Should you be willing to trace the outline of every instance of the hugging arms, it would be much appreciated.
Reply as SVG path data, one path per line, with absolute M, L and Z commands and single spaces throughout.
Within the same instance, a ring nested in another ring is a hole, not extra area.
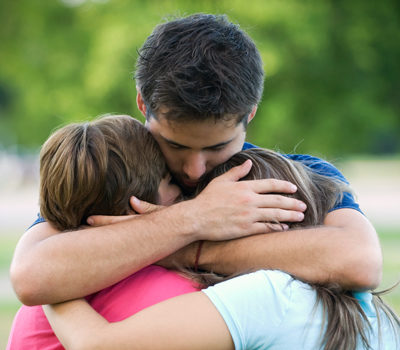
M 327 215 L 322 226 L 289 231 L 267 233 L 270 229 L 262 222 L 290 221 L 291 217 L 300 216 L 300 211 L 288 211 L 299 206 L 297 201 L 288 201 L 272 193 L 292 191 L 288 184 L 269 180 L 255 183 L 236 182 L 240 177 L 245 175 L 250 165 L 246 163 L 223 178 L 210 184 L 209 191 L 193 200 L 176 204 L 153 213 L 114 224 L 60 234 L 49 223 L 41 223 L 29 229 L 17 246 L 10 272 L 15 291 L 22 302 L 31 305 L 57 302 L 83 296 L 104 288 L 124 278 L 143 267 L 155 262 L 198 240 L 205 240 L 199 261 L 199 267 L 226 274 L 258 268 L 281 269 L 310 282 L 336 282 L 351 289 L 366 289 L 378 286 L 381 276 L 382 260 L 378 239 L 372 226 L 362 214 L 352 209 L 335 210 Z M 192 244 L 177 253 L 177 257 L 182 259 L 184 265 L 193 266 L 196 253 L 196 244 Z M 232 241 L 217 243 L 211 241 L 218 239 L 227 239 L 250 234 L 254 236 Z M 278 201 L 283 208 L 274 209 Z
M 98 314 L 83 300 L 72 301 L 64 304 L 44 307 L 55 332 L 65 347 L 73 349 L 109 348 L 168 349 L 193 348 L 234 349 L 249 349 L 259 346 L 266 349 L 272 348 L 276 338 L 286 348 L 291 348 L 301 340 L 307 350 L 317 346 L 325 318 L 330 315 L 334 318 L 353 311 L 349 319 L 360 319 L 362 325 L 371 325 L 372 333 L 367 333 L 367 339 L 374 347 L 378 330 L 375 310 L 372 305 L 370 293 L 359 293 L 356 298 L 340 292 L 308 286 L 279 271 L 261 271 L 228 280 L 204 291 L 181 296 L 156 305 L 118 323 L 109 323 Z M 80 169 L 72 181 L 77 181 L 74 186 L 68 177 L 56 179 L 69 201 L 52 201 L 56 196 L 55 189 L 46 180 L 41 184 L 42 213 L 51 222 L 63 229 L 73 229 L 93 211 L 97 212 L 104 207 L 105 197 L 101 197 L 91 186 L 100 185 L 101 192 L 114 194 L 109 200 L 113 208 L 118 206 L 120 196 L 127 196 L 128 189 L 120 194 L 114 191 L 112 178 L 117 174 L 121 175 L 119 188 L 138 182 L 142 168 L 146 168 L 145 159 L 134 160 L 138 165 L 132 168 L 127 160 L 116 162 L 113 158 L 124 153 L 115 151 L 115 146 L 110 147 L 110 164 L 128 164 L 127 168 L 110 167 L 107 171 L 111 176 L 101 176 L 105 171 L 91 171 L 90 155 L 85 158 L 81 155 L 70 169 Z M 347 190 L 346 185 L 311 171 L 302 164 L 271 151 L 259 149 L 253 149 L 238 153 L 227 162 L 215 168 L 209 176 L 213 177 L 230 170 L 236 165 L 251 159 L 253 166 L 244 181 L 265 178 L 285 179 L 297 185 L 297 192 L 292 196 L 306 203 L 308 209 L 302 222 L 292 226 L 313 226 L 321 224 L 328 210 L 334 206 L 343 191 Z M 61 159 L 50 152 L 52 148 L 61 149 L 57 144 L 50 141 L 62 139 L 84 150 L 83 141 L 91 145 L 98 143 L 91 140 L 97 127 L 108 136 L 110 126 L 123 125 L 115 131 L 126 136 L 118 139 L 122 143 L 132 143 L 133 136 L 122 132 L 134 127 L 143 132 L 144 128 L 132 118 L 115 116 L 101 119 L 83 128 L 79 125 L 75 127 L 87 133 L 81 142 L 55 134 L 42 149 L 42 175 L 47 174 L 52 167 L 58 167 Z M 354 328 L 345 323 L 337 325 L 331 320 L 327 324 L 334 328 L 333 334 L 343 334 L 339 341 L 343 344 L 356 343 L 351 334 L 364 334 L 364 327 Z M 394 338 L 387 315 L 381 314 L 381 328 L 385 344 L 391 344 Z M 76 192 L 80 189 L 92 194 L 85 206 L 75 207 L 73 202 L 88 194 Z M 334 308 L 326 314 L 324 297 L 331 296 L 333 292 Z M 160 171 L 153 171 L 154 183 L 159 183 L 166 167 L 160 162 Z M 165 192 L 159 184 L 157 202 L 162 203 Z M 90 175 L 105 179 L 105 183 L 95 184 L 90 179 Z M 141 297 L 137 294 L 132 294 L 129 303 L 134 303 Z M 69 168 L 64 161 L 60 163 L 64 173 L 68 173 L 64 168 Z M 308 336 L 303 337 L 304 326 L 308 325 Z M 277 327 L 284 319 L 291 319 L 282 327 Z M 361 313 L 357 316 L 359 301 L 363 306 Z M 127 199 L 124 206 L 119 209 L 122 213 L 127 210 Z M 79 179 L 82 173 L 88 176 L 82 183 Z M 337 341 L 326 349 L 337 349 Z M 368 319 L 362 320 L 362 311 L 368 315 Z M 348 302 L 346 306 L 339 302 L 342 298 Z M 153 189 L 153 195 L 148 194 L 152 199 L 157 198 Z M 142 186 L 133 186 L 136 190 L 135 195 Z M 291 337 L 284 336 L 282 332 L 290 333 Z M 326 337 L 324 341 L 328 342 L 332 338 Z M 76 151 L 67 153 L 71 157 Z M 66 217 L 63 212 L 72 213 Z M 130 179 L 129 173 L 136 174 Z M 93 164 L 103 163 L 94 160 Z M 128 181 L 124 181 L 124 173 Z

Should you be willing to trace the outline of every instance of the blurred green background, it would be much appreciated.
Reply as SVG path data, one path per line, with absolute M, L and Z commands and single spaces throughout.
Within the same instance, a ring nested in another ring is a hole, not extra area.
M 332 0 L 251 0 L 148 1 L 144 0 L 41 0 L 0 0 L 0 177 L 0 347 L 5 344 L 13 314 L 19 305 L 9 286 L 7 272 L 12 253 L 18 238 L 33 219 L 37 208 L 37 154 L 40 146 L 55 127 L 68 122 L 88 119 L 104 113 L 125 113 L 141 118 L 135 102 L 136 89 L 133 74 L 138 50 L 155 25 L 170 17 L 198 12 L 226 14 L 252 36 L 262 54 L 266 76 L 263 100 L 248 131 L 248 140 L 258 145 L 287 152 L 310 153 L 334 161 L 349 179 L 359 196 L 360 204 L 379 232 L 385 256 L 384 288 L 399 280 L 400 222 L 400 3 L 395 0 L 383 0 L 379 2 Z M 400 314 L 400 292 L 398 287 L 387 299 Z
M 280 149 L 286 152 L 318 153 L 327 157 L 346 154 L 391 154 L 400 152 L 400 6 L 397 0 L 374 2 L 361 0 L 299 1 L 259 0 L 179 1 L 111 0 L 107 1 L 61 0 L 27 1 L 2 0 L 0 5 L 1 41 L 0 67 L 0 143 L 4 148 L 17 144 L 20 149 L 36 147 L 44 141 L 52 129 L 61 123 L 89 118 L 107 112 L 126 113 L 141 117 L 135 105 L 135 84 L 132 80 L 137 51 L 154 26 L 168 16 L 189 14 L 197 12 L 226 13 L 232 21 L 239 23 L 255 40 L 262 54 L 266 73 L 265 92 L 255 120 L 249 130 L 250 139 L 261 146 Z

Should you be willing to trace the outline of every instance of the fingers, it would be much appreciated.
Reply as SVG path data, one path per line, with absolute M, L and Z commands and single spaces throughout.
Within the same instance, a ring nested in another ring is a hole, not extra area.
M 288 181 L 273 179 L 263 179 L 259 180 L 243 181 L 242 183 L 250 188 L 256 195 L 254 202 L 255 205 L 260 208 L 276 208 L 289 210 L 303 212 L 308 208 L 305 203 L 297 199 L 284 195 L 287 194 L 292 194 L 297 191 L 297 187 Z
M 156 205 L 140 200 L 135 197 L 130 197 L 130 204 L 134 212 L 136 213 L 131 215 L 115 216 L 97 215 L 93 215 L 88 218 L 87 222 L 90 226 L 94 226 L 94 227 L 107 225 L 116 223 L 130 219 L 137 214 L 143 214 L 150 213 L 160 209 L 164 207 L 162 206 Z
M 289 223 L 293 223 L 300 222 L 304 219 L 304 214 L 301 212 L 289 210 L 285 210 L 274 208 L 260 208 L 256 209 L 253 209 L 251 217 L 248 215 L 246 215 L 247 219 L 243 220 L 239 219 L 242 224 L 243 230 L 241 234 L 243 236 L 257 234 L 274 232 L 281 231 L 285 231 L 289 229 Z
M 301 222 L 304 218 L 304 213 L 299 211 L 288 210 L 273 208 L 258 208 L 255 214 L 255 221 L 260 222 Z
M 293 184 L 287 181 L 275 179 L 262 179 L 258 180 L 242 181 L 248 184 L 252 190 L 258 193 L 294 193 L 297 191 L 297 187 Z
M 275 224 L 271 223 L 264 223 L 265 226 L 268 233 L 271 232 L 275 232 L 286 231 L 290 228 L 289 227 L 287 224 L 283 224 L 277 223 Z
M 140 200 L 133 196 L 130 199 L 130 204 L 132 208 L 136 213 L 141 214 L 145 214 L 153 212 L 163 208 L 163 206 L 152 204 L 148 202 Z
M 274 224 L 266 222 L 256 222 L 255 224 L 254 222 L 248 232 L 252 233 L 248 235 L 258 234 L 262 234 L 274 232 L 279 232 L 286 231 L 290 228 L 287 224 Z
M 258 194 L 254 203 L 255 206 L 259 208 L 275 208 L 288 210 L 295 211 L 304 212 L 307 208 L 306 204 L 300 200 L 283 195 L 275 194 Z
M 248 174 L 252 166 L 251 160 L 246 160 L 244 163 L 231 169 L 222 175 L 216 178 L 215 181 L 237 181 L 239 180 Z
M 108 225 L 131 219 L 134 215 L 114 216 L 96 215 L 92 215 L 94 216 L 90 216 L 87 220 L 87 222 L 90 226 L 95 227 L 101 226 Z

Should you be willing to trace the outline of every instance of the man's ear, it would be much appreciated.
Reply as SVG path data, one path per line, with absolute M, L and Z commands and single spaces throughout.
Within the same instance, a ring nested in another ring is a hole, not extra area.
M 139 111 L 140 110 L 144 117 L 146 117 L 146 106 L 144 102 L 139 88 L 137 86 L 137 95 L 136 100 Z
M 256 113 L 257 109 L 257 107 L 259 106 L 255 105 L 252 110 L 250 114 L 248 116 L 247 123 L 249 124 L 254 117 Z

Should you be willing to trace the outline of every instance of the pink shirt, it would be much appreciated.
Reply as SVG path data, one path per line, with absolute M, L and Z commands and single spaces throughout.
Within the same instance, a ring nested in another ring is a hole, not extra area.
M 197 291 L 196 284 L 175 272 L 155 265 L 151 265 L 126 278 L 120 282 L 97 293 L 91 295 L 86 298 L 93 308 L 109 321 L 113 322 L 122 320 L 149 306 L 181 294 Z M 33 306 L 31 307 L 23 305 L 16 314 L 13 323 L 7 346 L 7 350 L 45 350 L 64 349 L 54 334 L 49 324 L 41 306 Z

